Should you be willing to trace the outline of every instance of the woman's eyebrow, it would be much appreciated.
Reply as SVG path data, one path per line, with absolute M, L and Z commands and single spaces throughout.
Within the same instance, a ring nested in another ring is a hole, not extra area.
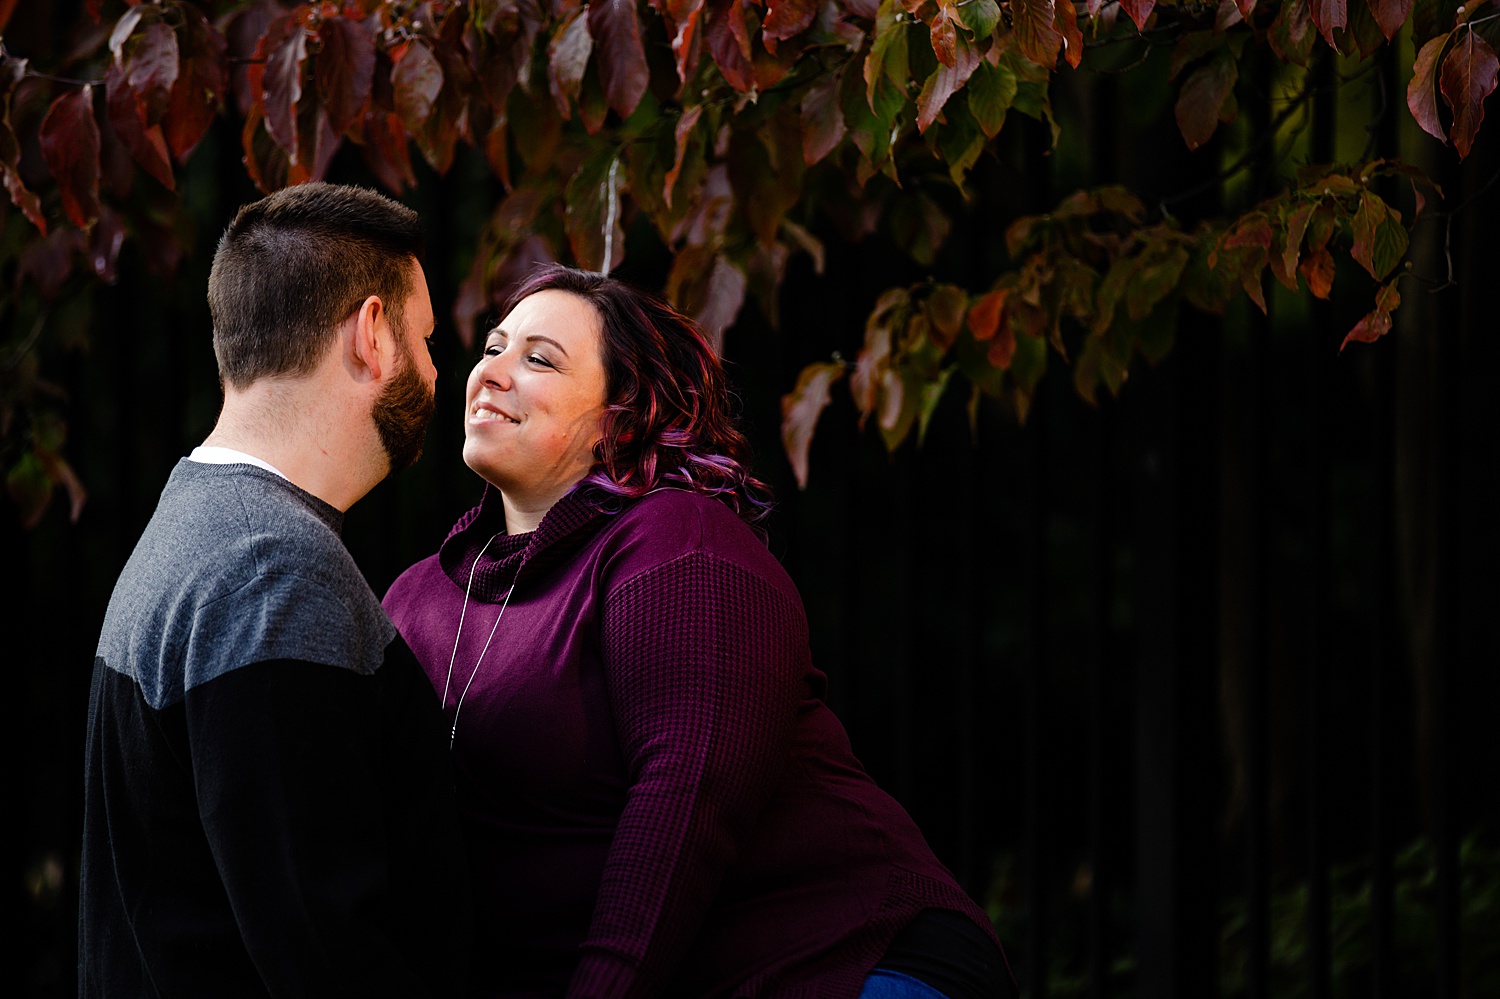
M 529 334 L 525 339 L 529 342 L 541 341 L 552 345 L 561 352 L 564 356 L 568 356 L 568 352 L 561 343 L 550 337 L 538 334 Z

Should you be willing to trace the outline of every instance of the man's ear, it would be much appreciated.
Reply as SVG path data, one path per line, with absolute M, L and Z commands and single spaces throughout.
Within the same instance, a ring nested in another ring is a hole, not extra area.
M 363 301 L 347 322 L 346 362 L 356 380 L 380 382 L 385 375 L 387 367 L 394 361 L 393 344 L 390 339 L 391 333 L 383 301 L 379 296 L 371 295 Z

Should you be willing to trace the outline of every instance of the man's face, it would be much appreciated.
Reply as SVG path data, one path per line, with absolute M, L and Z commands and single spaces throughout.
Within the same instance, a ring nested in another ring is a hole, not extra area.
M 427 428 L 435 410 L 436 371 L 428 353 L 428 341 L 434 329 L 434 317 L 423 271 L 419 264 L 413 263 L 413 288 L 401 311 L 401 321 L 390 324 L 400 346 L 399 369 L 382 391 L 372 409 L 372 417 L 388 457 L 391 474 L 410 466 L 420 457 Z

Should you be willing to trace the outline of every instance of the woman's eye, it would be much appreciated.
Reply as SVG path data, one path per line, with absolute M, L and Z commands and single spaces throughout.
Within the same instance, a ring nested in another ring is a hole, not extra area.
M 485 347 L 482 352 L 482 356 L 497 356 L 502 352 L 503 348 L 501 345 L 495 344 L 490 344 Z
M 553 365 L 544 357 L 538 354 L 532 354 L 527 357 L 530 362 L 548 367 L 553 367 Z

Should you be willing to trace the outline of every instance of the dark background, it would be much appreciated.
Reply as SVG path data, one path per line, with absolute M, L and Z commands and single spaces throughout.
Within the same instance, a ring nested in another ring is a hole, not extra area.
M 1274 293 L 1269 317 L 1238 307 L 1222 320 L 1185 311 L 1173 354 L 1155 369 L 1138 364 L 1120 398 L 1086 406 L 1056 357 L 1025 427 L 987 402 L 970 428 L 963 387 L 950 390 L 924 441 L 888 456 L 874 431 L 862 433 L 846 390 L 838 389 L 812 447 L 810 485 L 798 492 L 779 444 L 780 400 L 806 362 L 855 353 L 876 294 L 928 275 L 880 237 L 849 246 L 829 232 L 823 273 L 804 255 L 791 261 L 775 326 L 752 300 L 724 347 L 762 475 L 778 492 L 770 543 L 799 585 L 810 616 L 815 662 L 831 676 L 831 699 L 869 770 L 909 808 L 940 856 L 996 920 L 1027 995 L 1493 996 L 1500 992 L 1500 640 L 1496 633 L 1500 419 L 1495 402 L 1500 144 L 1488 133 L 1464 166 L 1412 136 L 1410 123 L 1386 129 L 1383 150 L 1426 159 L 1457 213 L 1418 225 L 1412 255 L 1427 284 L 1407 283 L 1394 334 L 1338 352 L 1343 334 L 1369 306 L 1369 286 L 1342 272 L 1331 304 Z M 83 729 L 94 643 L 110 591 L 173 464 L 210 430 L 219 401 L 204 290 L 213 243 L 235 207 L 252 198 L 233 131 L 220 122 L 180 178 L 194 252 L 170 278 L 150 272 L 136 248 L 126 247 L 117 285 L 93 289 L 87 350 L 51 343 L 43 360 L 70 397 L 70 458 L 91 493 L 79 523 L 70 525 L 62 502 L 30 532 L 2 508 L 5 672 L 15 699 L 6 755 L 18 786 L 8 897 L 20 917 L 15 978 L 28 997 L 72 994 Z M 427 220 L 440 402 L 424 459 L 351 510 L 344 535 L 376 591 L 434 548 L 479 492 L 459 459 L 462 382 L 470 364 L 448 316 L 479 225 L 500 192 L 471 155 L 406 199 Z M 974 192 L 933 271 L 977 289 L 1003 264 L 1003 226 L 1082 184 L 1118 179 L 1157 199 L 1194 188 L 1213 171 L 1181 150 L 1169 113 L 1121 85 L 1053 96 L 1091 130 L 1086 155 L 1049 156 L 1040 130 L 1010 126 L 974 173 Z M 668 261 L 649 230 L 636 226 L 619 276 L 658 288 Z M 357 158 L 344 152 L 329 179 L 368 183 Z M 1318 125 L 1330 145 L 1350 141 L 1325 101 Z M 1456 285 L 1432 294 L 1451 257 Z M 1204 210 L 1228 189 L 1210 183 Z

